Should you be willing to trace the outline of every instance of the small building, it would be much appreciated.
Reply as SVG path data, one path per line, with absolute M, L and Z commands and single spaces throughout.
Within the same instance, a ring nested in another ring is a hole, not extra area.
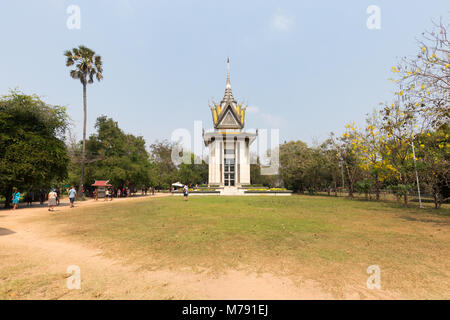
M 109 180 L 96 180 L 94 184 L 91 186 L 96 188 L 96 193 L 98 198 L 105 198 L 107 188 L 109 188 L 113 186 L 109 184 Z
M 227 188 L 234 188 L 250 184 L 250 146 L 256 138 L 258 133 L 252 133 L 243 131 L 245 118 L 245 113 L 247 106 L 237 102 L 233 96 L 230 79 L 230 66 L 228 58 L 227 65 L 227 78 L 226 82 L 225 95 L 220 103 L 212 102 L 211 109 L 214 128 L 214 132 L 204 132 L 203 137 L 204 143 L 209 149 L 209 184 Z

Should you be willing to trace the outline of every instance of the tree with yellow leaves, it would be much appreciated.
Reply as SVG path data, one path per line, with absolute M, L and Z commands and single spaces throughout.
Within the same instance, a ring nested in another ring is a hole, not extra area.
M 362 169 L 361 168 L 361 158 L 359 154 L 359 150 L 357 146 L 358 140 L 357 127 L 353 124 L 346 125 L 346 130 L 341 137 L 337 138 L 336 139 L 333 133 L 331 135 L 331 140 L 330 140 L 333 144 L 343 169 L 344 175 L 346 179 L 348 187 L 348 194 L 350 198 L 354 198 L 355 185 L 358 180 L 361 176 Z
M 433 126 L 438 128 L 450 121 L 450 39 L 448 36 L 448 31 L 450 24 L 445 24 L 442 20 L 438 23 L 434 23 L 434 30 L 430 31 L 424 32 L 419 42 L 418 54 L 414 57 L 410 58 L 406 57 L 402 59 L 399 66 L 391 68 L 393 72 L 398 75 L 398 79 L 394 81 L 400 84 L 401 88 L 397 94 L 401 96 L 407 93 L 414 107 L 421 117 L 428 119 Z
M 383 168 L 393 176 L 397 184 L 397 192 L 403 197 L 405 206 L 408 206 L 408 194 L 413 182 L 414 160 L 411 143 L 413 142 L 415 134 L 416 119 L 413 112 L 407 106 L 403 108 L 400 102 L 389 105 L 386 105 L 380 112 L 381 117 L 380 132 L 383 138 L 383 142 L 380 146 L 380 153 L 383 160 Z
M 450 198 L 450 193 L 450 127 L 446 125 L 435 131 L 428 131 L 418 135 L 416 139 L 418 163 L 418 168 L 423 184 L 428 192 L 432 195 L 436 209 L 440 208 L 443 202 Z
M 374 188 L 376 196 L 376 200 L 380 200 L 380 192 L 382 184 L 388 177 L 392 175 L 392 170 L 389 169 L 388 162 L 383 157 L 381 151 L 384 150 L 387 139 L 381 134 L 380 130 L 381 124 L 380 113 L 375 110 L 367 119 L 366 122 L 367 125 L 364 130 L 355 130 L 355 136 L 358 137 L 354 140 L 358 155 L 360 159 L 360 165 L 366 174 L 370 183 Z

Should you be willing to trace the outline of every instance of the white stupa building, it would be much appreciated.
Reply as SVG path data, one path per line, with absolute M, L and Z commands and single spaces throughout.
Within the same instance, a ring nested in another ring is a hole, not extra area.
M 246 106 L 242 103 L 238 103 L 233 96 L 230 78 L 230 64 L 228 58 L 227 65 L 227 78 L 226 82 L 225 95 L 220 103 L 213 102 L 210 106 L 214 127 L 214 132 L 203 132 L 204 143 L 209 148 L 209 185 L 215 185 L 226 188 L 235 188 L 250 184 L 250 146 L 257 137 L 257 133 L 244 132 Z

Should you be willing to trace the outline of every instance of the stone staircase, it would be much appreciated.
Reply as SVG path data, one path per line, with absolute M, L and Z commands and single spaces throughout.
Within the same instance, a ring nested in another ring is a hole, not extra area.
M 237 187 L 222 187 L 224 188 L 220 190 L 220 195 L 229 196 L 239 196 L 244 195 L 244 189 L 240 189 Z

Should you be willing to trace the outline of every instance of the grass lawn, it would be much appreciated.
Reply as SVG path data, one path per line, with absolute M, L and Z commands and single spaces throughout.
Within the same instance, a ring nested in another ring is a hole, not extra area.
M 148 200 L 110 204 L 106 203 L 94 207 L 78 208 L 63 214 L 48 215 L 39 219 L 48 223 L 56 230 L 63 230 L 57 235 L 63 239 L 76 240 L 94 248 L 101 248 L 106 255 L 139 264 L 144 269 L 172 268 L 189 267 L 194 270 L 205 269 L 218 274 L 230 269 L 238 268 L 289 276 L 300 284 L 302 280 L 311 279 L 319 282 L 324 289 L 339 297 L 355 288 L 365 286 L 368 275 L 365 270 L 371 265 L 378 265 L 381 269 L 382 288 L 396 296 L 408 298 L 450 298 L 450 211 L 448 207 L 441 210 L 405 208 L 389 203 L 359 201 L 328 197 L 293 196 L 289 197 L 191 197 L 187 203 L 180 197 L 170 197 Z

